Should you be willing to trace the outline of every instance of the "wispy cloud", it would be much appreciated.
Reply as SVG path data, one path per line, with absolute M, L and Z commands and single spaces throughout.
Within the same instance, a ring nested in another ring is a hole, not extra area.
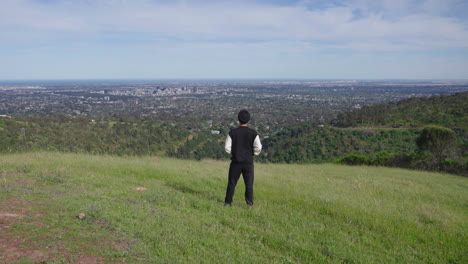
M 460 49 L 466 57 L 468 46 L 468 20 L 464 14 L 468 13 L 468 4 L 461 0 L 338 0 L 334 1 L 314 0 L 290 1 L 283 0 L 261 1 L 211 1 L 101 0 L 2 0 L 0 11 L 0 47 L 6 48 L 19 47 L 33 49 L 55 46 L 81 47 L 84 51 L 88 49 L 96 53 L 103 44 L 115 47 L 142 46 L 144 50 L 170 50 L 176 48 L 195 51 L 209 47 L 215 53 L 224 50 L 245 50 L 245 54 L 267 53 L 271 57 L 280 57 L 281 53 L 291 56 L 296 53 L 308 54 L 324 52 L 341 54 L 346 51 L 351 53 L 398 52 L 422 51 L 427 52 L 454 49 Z
M 151 35 L 157 37 L 176 38 L 190 40 L 242 40 L 269 41 L 274 39 L 312 41 L 323 40 L 337 40 L 344 43 L 360 41 L 365 42 L 378 40 L 393 43 L 401 41 L 408 42 L 423 40 L 430 46 L 446 45 L 468 47 L 468 33 L 466 20 L 455 17 L 444 16 L 450 1 L 419 1 L 397 0 L 371 1 L 362 0 L 344 1 L 340 4 L 322 9 L 309 9 L 317 1 L 303 1 L 287 5 L 276 6 L 271 4 L 246 2 L 240 5 L 230 4 L 220 1 L 205 2 L 197 1 L 162 2 L 146 0 L 127 1 L 123 0 L 73 1 L 46 1 L 6 0 L 0 12 L 2 31 L 13 31 L 18 36 L 38 33 L 48 35 L 64 34 L 66 39 L 72 32 L 78 36 L 98 34 L 103 35 L 117 32 L 123 34 L 131 32 Z M 356 10 L 362 14 L 355 19 Z

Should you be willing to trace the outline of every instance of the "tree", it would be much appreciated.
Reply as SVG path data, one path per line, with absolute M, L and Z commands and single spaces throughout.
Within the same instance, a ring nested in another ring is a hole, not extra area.
M 416 138 L 416 143 L 420 151 L 427 151 L 431 152 L 434 156 L 436 164 L 438 165 L 443 161 L 444 157 L 453 151 L 456 143 L 456 133 L 452 130 L 448 128 L 437 126 L 427 126 L 422 130 L 421 134 Z

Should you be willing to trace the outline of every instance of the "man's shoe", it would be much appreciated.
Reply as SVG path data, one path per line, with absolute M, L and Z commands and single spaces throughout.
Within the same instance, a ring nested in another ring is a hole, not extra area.
M 224 203 L 224 207 L 225 206 L 231 207 L 233 205 L 229 203 Z

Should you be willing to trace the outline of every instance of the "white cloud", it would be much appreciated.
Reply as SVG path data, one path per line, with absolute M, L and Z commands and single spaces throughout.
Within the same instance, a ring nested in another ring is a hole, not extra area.
M 393 43 L 404 42 L 408 45 L 414 43 L 417 48 L 419 42 L 424 41 L 430 47 L 468 47 L 468 31 L 464 22 L 458 19 L 438 16 L 433 13 L 409 12 L 415 9 L 417 1 L 399 0 L 384 0 L 380 1 L 360 0 L 350 1 L 347 5 L 327 8 L 310 10 L 303 3 L 292 6 L 278 6 L 243 2 L 242 6 L 217 2 L 208 4 L 192 4 L 188 1 L 165 3 L 146 0 L 57 1 L 46 4 L 23 0 L 4 0 L 0 14 L 0 29 L 6 33 L 1 41 L 10 41 L 12 36 L 29 38 L 43 36 L 73 41 L 73 36 L 92 38 L 112 33 L 125 34 L 144 34 L 160 38 L 171 38 L 200 41 L 273 40 L 277 39 L 296 41 L 340 41 L 345 48 L 350 43 L 360 43 L 385 42 L 389 45 Z M 422 4 L 423 8 L 432 10 L 446 6 L 440 1 L 427 0 Z M 353 11 L 359 7 L 365 14 L 361 18 L 353 19 Z
M 128 0 L 0 0 L 0 60 L 16 64 L 19 72 L 29 60 L 35 60 L 34 65 L 54 62 L 52 69 L 63 72 L 62 76 L 72 76 L 73 71 L 89 69 L 88 74 L 99 74 L 99 69 L 108 68 L 108 77 L 118 71 L 117 76 L 133 71 L 133 76 L 138 77 L 138 73 L 146 71 L 147 75 L 177 76 L 177 69 L 184 69 L 188 77 L 199 74 L 209 77 L 209 72 L 219 73 L 231 71 L 233 75 L 225 74 L 224 77 L 248 77 L 256 72 L 265 77 L 270 70 L 274 76 L 306 77 L 309 71 L 313 73 L 313 77 L 330 77 L 335 68 L 341 71 L 341 77 L 355 73 L 362 77 L 365 72 L 387 71 L 390 66 L 376 67 L 383 57 L 388 55 L 387 62 L 397 74 L 398 63 L 405 64 L 407 55 L 426 53 L 426 57 L 413 58 L 415 66 L 418 58 L 422 67 L 430 72 L 431 53 L 454 54 L 452 50 L 462 50 L 454 56 L 460 58 L 454 66 L 466 65 L 468 50 L 468 19 L 453 8 L 468 11 L 468 6 L 461 0 L 344 0 L 340 1 L 306 0 L 291 4 L 276 5 L 267 0 L 258 2 L 247 0 L 232 1 L 212 0 L 182 1 Z M 356 61 L 362 59 L 373 62 L 356 67 Z M 70 69 L 56 65 L 69 63 Z M 450 71 L 449 63 L 445 61 L 446 72 Z M 41 66 L 31 68 L 31 73 Z

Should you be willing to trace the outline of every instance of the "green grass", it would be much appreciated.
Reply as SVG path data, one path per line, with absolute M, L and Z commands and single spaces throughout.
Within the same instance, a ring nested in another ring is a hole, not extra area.
M 33 233 L 27 220 L 17 223 L 11 231 L 33 239 L 47 238 L 41 246 L 57 242 L 57 235 L 70 260 L 85 248 L 92 254 L 100 254 L 111 262 L 125 261 L 132 263 L 468 263 L 468 220 L 468 178 L 444 174 L 375 167 L 353 167 L 330 164 L 302 165 L 255 164 L 255 206 L 250 210 L 243 201 L 244 184 L 240 179 L 232 207 L 223 207 L 228 167 L 228 162 L 179 160 L 159 157 L 133 158 L 40 152 L 36 153 L 1 155 L 0 172 L 25 172 L 17 175 L 5 174 L 0 179 L 0 200 L 20 197 L 38 204 L 36 209 L 49 212 L 41 220 L 47 229 L 35 227 Z M 80 213 L 85 213 L 86 217 L 82 222 L 74 217 Z M 87 248 L 88 245 L 105 244 L 99 249 Z M 138 186 L 146 187 L 147 191 L 136 191 L 131 189 Z M 104 238 L 110 243 L 101 243 Z

